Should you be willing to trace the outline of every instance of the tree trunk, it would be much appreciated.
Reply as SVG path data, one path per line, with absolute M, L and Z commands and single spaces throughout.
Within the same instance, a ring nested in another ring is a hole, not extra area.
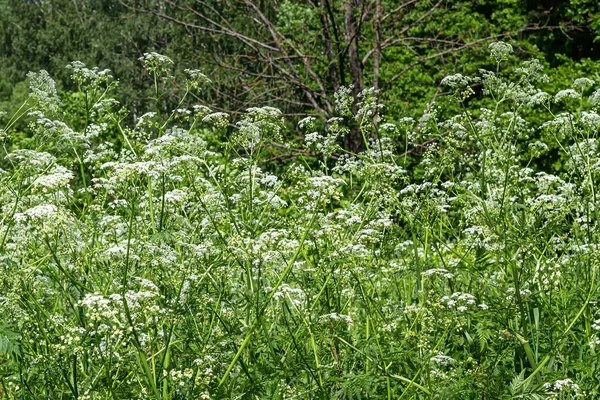
M 354 12 L 360 5 L 360 0 L 347 0 L 344 4 L 344 19 L 345 37 L 348 48 L 348 56 L 350 77 L 351 83 L 354 87 L 354 93 L 357 94 L 363 89 L 362 72 L 362 62 L 359 53 L 359 29 Z
M 344 3 L 344 20 L 345 36 L 348 54 L 348 65 L 350 76 L 350 81 L 353 87 L 353 93 L 355 97 L 363 90 L 362 69 L 362 63 L 359 52 L 359 27 L 357 23 L 354 11 L 360 7 L 360 0 L 346 0 Z M 344 145 L 348 150 L 356 153 L 362 150 L 364 146 L 362 135 L 358 127 L 351 125 L 349 135 L 346 137 Z
M 323 28 L 324 39 L 325 43 L 325 51 L 327 56 L 328 62 L 328 71 L 332 86 L 334 91 L 336 91 L 340 88 L 340 84 L 338 74 L 336 59 L 334 52 L 333 40 L 331 32 L 330 23 L 326 12 L 327 6 L 326 0 L 321 0 L 321 12 L 320 17 Z
M 378 99 L 379 79 L 380 71 L 381 49 L 381 39 L 382 41 L 381 33 L 382 7 L 381 0 L 376 0 L 375 11 L 375 46 L 373 58 L 373 87 L 375 90 L 375 95 Z M 376 130 L 377 129 L 378 123 L 378 117 L 376 113 L 373 117 L 373 124 Z

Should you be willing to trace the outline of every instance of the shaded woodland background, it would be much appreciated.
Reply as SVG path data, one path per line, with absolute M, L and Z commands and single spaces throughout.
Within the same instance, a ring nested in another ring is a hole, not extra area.
M 493 68 L 487 58 L 489 42 L 500 40 L 510 42 L 515 49 L 514 64 L 533 57 L 543 60 L 554 87 L 564 87 L 580 76 L 600 78 L 595 62 L 600 56 L 600 4 L 594 0 L 492 0 L 449 1 L 413 0 L 291 0 L 275 1 L 253 0 L 85 0 L 0 0 L 0 108 L 9 112 L 27 96 L 26 73 L 46 69 L 62 88 L 68 90 L 71 83 L 66 64 L 77 59 L 90 67 L 109 68 L 120 82 L 117 94 L 124 106 L 132 112 L 134 121 L 148 109 L 151 87 L 150 77 L 144 73 L 139 57 L 148 52 L 158 52 L 176 60 L 176 69 L 199 68 L 211 78 L 213 85 L 193 101 L 235 114 L 255 105 L 268 105 L 280 108 L 287 114 L 300 116 L 316 112 L 328 117 L 334 116 L 333 95 L 340 87 L 352 84 L 356 93 L 366 86 L 380 89 L 386 117 L 391 120 L 420 115 L 433 101 L 442 102 L 445 94 L 439 82 L 446 75 L 456 73 L 471 74 L 482 68 Z M 176 93 L 161 100 L 165 109 L 173 108 Z M 149 96 L 139 96 L 140 91 L 146 91 Z

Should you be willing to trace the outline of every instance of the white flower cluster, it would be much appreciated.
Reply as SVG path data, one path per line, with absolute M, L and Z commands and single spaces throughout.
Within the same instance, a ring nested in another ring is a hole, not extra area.
M 304 196 L 299 201 L 301 204 L 305 204 L 307 208 L 312 208 L 322 204 L 328 204 L 333 200 L 337 200 L 340 198 L 341 194 L 338 189 L 342 185 L 346 182 L 340 178 L 335 178 L 324 174 L 323 176 L 309 177 L 306 182 L 306 191 Z
M 430 361 L 440 366 L 449 366 L 455 364 L 457 361 L 453 358 L 440 353 L 437 354 L 431 357 Z
M 204 85 L 212 82 L 205 74 L 198 70 L 192 69 L 185 69 L 184 71 L 188 76 L 188 80 L 187 82 L 190 88 L 196 89 L 200 88 Z
M 62 189 L 64 189 L 68 187 L 70 181 L 74 178 L 74 174 L 66 168 L 56 164 L 52 172 L 48 174 L 38 176 L 32 183 L 32 187 L 42 192 L 43 193 L 47 193 Z
M 468 310 L 472 306 L 476 305 L 476 297 L 468 293 L 456 292 L 449 296 L 443 296 L 439 301 L 449 309 L 455 309 L 460 312 L 464 312 Z
M 350 316 L 337 313 L 332 313 L 328 314 L 325 314 L 319 317 L 319 321 L 323 322 L 338 321 L 344 322 L 347 324 L 352 324 L 353 320 Z
M 92 294 L 87 294 L 78 304 L 78 306 L 84 308 L 87 316 L 91 321 L 101 321 L 112 320 L 117 317 L 119 312 L 110 299 L 99 293 L 94 293 Z
M 222 112 L 215 112 L 204 116 L 201 121 L 208 124 L 220 129 L 225 129 L 229 124 L 229 114 Z
M 573 83 L 573 87 L 581 92 L 583 92 L 593 87 L 595 83 L 595 81 L 591 79 L 587 78 L 583 77 L 585 78 L 577 78 Z
M 31 93 L 31 97 L 44 109 L 52 113 L 56 113 L 61 105 L 61 102 L 57 94 L 55 81 L 50 76 L 47 71 L 42 70 L 38 73 L 31 72 L 26 75 L 30 79 L 29 86 Z
M 574 391 L 576 394 L 580 392 L 580 387 L 569 378 L 561 380 L 557 380 L 553 383 L 544 383 L 544 387 L 548 390 L 559 392 L 570 390 Z
M 35 220 L 52 220 L 57 218 L 61 213 L 57 206 L 53 204 L 41 204 L 28 209 L 24 212 L 15 214 L 14 218 L 16 221 Z
M 470 77 L 466 77 L 461 74 L 454 74 L 446 77 L 442 79 L 441 84 L 455 90 L 457 89 L 461 89 L 470 84 L 472 80 Z
M 581 98 L 581 96 L 579 93 L 572 89 L 566 89 L 558 92 L 554 97 L 554 102 L 557 103 L 564 102 L 570 99 L 571 100 L 577 100 Z
M 72 75 L 71 76 L 75 83 L 83 90 L 91 90 L 99 88 L 102 85 L 106 85 L 113 78 L 109 69 L 100 70 L 96 67 L 91 69 L 86 67 L 84 63 L 80 61 L 75 61 L 68 64 L 66 68 L 72 71 Z
M 300 288 L 296 288 L 292 287 L 287 284 L 282 284 L 279 288 L 273 295 L 273 299 L 279 299 L 283 300 L 287 299 L 298 309 L 304 308 L 305 300 L 305 295 L 304 291 Z
M 253 151 L 261 141 L 268 139 L 278 141 L 282 141 L 281 134 L 283 127 L 282 113 L 278 108 L 268 107 L 255 107 L 249 108 L 241 121 L 237 124 L 238 130 L 235 140 L 236 144 Z
M 424 271 L 420 274 L 424 277 L 426 277 L 439 276 L 448 279 L 453 279 L 455 275 L 451 273 L 447 270 L 442 268 L 433 268 Z
M 354 98 L 353 93 L 354 87 L 352 85 L 340 87 L 334 95 L 335 104 L 335 108 L 338 113 L 343 116 L 348 116 L 352 115 L 352 109 L 354 102 Z
M 513 48 L 510 44 L 503 42 L 494 42 L 489 45 L 490 53 L 491 53 L 490 57 L 498 64 L 507 59 L 508 55 L 513 53 Z

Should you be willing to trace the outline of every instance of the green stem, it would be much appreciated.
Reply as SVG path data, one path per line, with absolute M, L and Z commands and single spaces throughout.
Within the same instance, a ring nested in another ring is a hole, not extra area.
M 304 245 L 304 243 L 316 218 L 316 213 L 314 213 L 308 225 L 306 226 L 305 231 L 299 244 L 292 258 L 288 263 L 285 269 L 271 291 L 268 295 L 262 308 L 261 313 L 262 314 L 285 279 L 291 270 Z M 257 315 L 249 329 L 244 340 L 238 350 L 223 376 L 219 381 L 218 388 L 222 387 L 244 350 L 248 344 L 260 320 L 260 315 Z

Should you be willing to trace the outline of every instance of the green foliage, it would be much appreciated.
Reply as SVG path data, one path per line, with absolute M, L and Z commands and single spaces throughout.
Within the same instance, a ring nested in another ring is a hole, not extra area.
M 600 344 L 598 186 L 600 171 L 598 146 L 600 91 L 593 79 L 581 78 L 552 95 L 541 88 L 551 85 L 539 61 L 527 61 L 514 69 L 513 48 L 506 43 L 491 43 L 489 62 L 493 70 L 480 70 L 476 76 L 453 74 L 441 82 L 454 106 L 434 105 L 417 120 L 405 118 L 394 124 L 381 120 L 378 92 L 366 88 L 355 99 L 350 88 L 333 95 L 340 117 L 302 119 L 303 138 L 292 148 L 285 141 L 286 117 L 272 106 L 251 107 L 233 125 L 230 115 L 200 105 L 185 107 L 186 98 L 200 95 L 213 78 L 192 70 L 177 79 L 179 68 L 170 58 L 152 52 L 143 55 L 155 110 L 132 122 L 112 95 L 116 88 L 111 72 L 73 62 L 68 69 L 75 91 L 61 91 L 45 71 L 30 75 L 30 94 L 13 115 L 4 116 L 0 188 L 0 389 L 5 397 L 182 399 L 186 398 L 493 399 L 597 398 L 598 394 L 597 353 Z M 364 150 L 354 154 L 341 145 L 354 128 L 363 140 Z M 179 93 L 179 107 L 165 113 L 160 99 Z M 27 140 L 14 127 L 25 117 Z M 550 166 L 543 161 L 552 148 L 556 153 Z

